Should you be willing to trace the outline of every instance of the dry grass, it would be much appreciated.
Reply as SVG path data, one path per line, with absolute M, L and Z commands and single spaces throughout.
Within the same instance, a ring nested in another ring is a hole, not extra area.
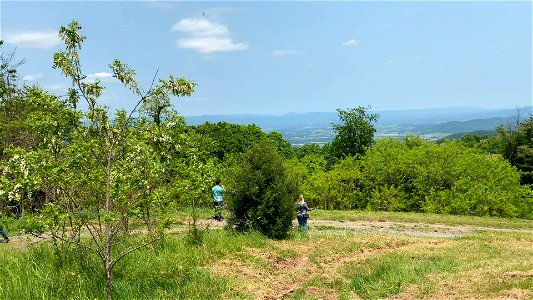
M 519 231 L 501 231 L 478 232 L 475 228 L 463 237 L 421 236 L 408 232 L 373 232 L 357 231 L 357 225 L 350 231 L 346 231 L 347 224 L 340 225 L 342 230 L 335 230 L 335 224 L 330 222 L 323 230 L 311 230 L 309 237 L 298 237 L 285 241 L 269 241 L 268 247 L 246 248 L 241 254 L 228 256 L 208 268 L 217 276 L 230 277 L 237 281 L 234 288 L 254 299 L 382 299 L 372 294 L 359 294 L 349 287 L 355 275 L 372 268 L 376 261 L 396 255 L 419 263 L 435 257 L 447 267 L 432 269 L 421 275 L 421 279 L 402 282 L 398 293 L 389 295 L 387 299 L 533 299 L 533 234 Z M 447 226 L 444 230 L 457 230 Z M 403 271 L 399 270 L 400 278 Z

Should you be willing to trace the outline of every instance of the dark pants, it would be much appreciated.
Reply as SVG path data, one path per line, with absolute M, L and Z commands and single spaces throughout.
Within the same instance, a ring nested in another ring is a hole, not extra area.
M 302 232 L 307 233 L 308 229 L 307 221 L 308 219 L 309 218 L 299 215 L 297 217 L 299 225 L 298 230 L 300 231 L 304 231 Z
M 9 240 L 9 238 L 3 228 L 3 227 L 0 226 L 0 233 L 4 239 L 5 240 Z
M 222 215 L 223 201 L 216 202 L 215 200 L 214 204 L 215 208 L 215 217 L 214 215 L 215 220 L 219 221 L 222 220 Z

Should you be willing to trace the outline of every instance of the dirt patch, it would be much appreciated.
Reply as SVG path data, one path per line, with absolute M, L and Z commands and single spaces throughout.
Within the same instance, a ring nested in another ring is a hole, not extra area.
M 424 247 L 439 247 L 445 244 L 445 241 L 435 243 L 424 240 L 407 240 L 381 236 L 377 245 L 377 240 L 356 238 L 346 241 L 346 245 L 353 244 L 367 243 L 353 251 L 332 253 L 317 261 L 312 260 L 311 257 L 317 258 L 315 251 L 321 251 L 328 248 L 331 242 L 327 237 L 311 241 L 305 240 L 279 241 L 272 241 L 272 246 L 280 250 L 290 250 L 297 253 L 289 258 L 280 256 L 277 252 L 271 249 L 257 248 L 248 248 L 243 250 L 245 256 L 227 258 L 209 267 L 215 275 L 237 278 L 241 288 L 255 299 L 282 299 L 300 290 L 308 297 L 333 300 L 339 298 L 339 294 L 335 289 L 326 287 L 306 287 L 308 281 L 318 276 L 327 282 L 332 282 L 339 278 L 340 269 L 351 263 L 364 260 L 372 256 L 405 249 Z M 248 258 L 259 259 L 259 263 Z
M 519 289 L 515 288 L 515 289 L 508 290 L 500 292 L 497 299 L 525 299 L 532 299 L 533 295 L 533 293 L 531 290 Z

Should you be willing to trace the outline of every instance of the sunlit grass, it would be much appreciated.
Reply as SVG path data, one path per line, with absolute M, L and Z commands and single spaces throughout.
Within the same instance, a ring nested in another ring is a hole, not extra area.
M 335 230 L 334 224 L 321 227 L 311 227 L 308 235 L 299 234 L 294 227 L 288 240 L 269 240 L 255 232 L 239 234 L 224 230 L 206 230 L 202 232 L 201 245 L 195 246 L 188 242 L 186 230 L 171 230 L 163 240 L 133 253 L 119 263 L 114 272 L 114 299 L 260 299 L 269 298 L 302 299 L 323 299 L 329 297 L 344 299 L 381 299 L 397 295 L 404 299 L 434 299 L 451 298 L 487 299 L 498 298 L 533 299 L 533 234 L 524 232 L 475 231 L 461 238 L 420 237 L 382 232 L 359 232 L 352 230 Z M 105 282 L 100 261 L 96 255 L 72 247 L 64 260 L 58 259 L 50 242 L 34 246 L 24 245 L 22 241 L 0 245 L 0 258 L 4 264 L 0 271 L 3 281 L 0 287 L 0 299 L 105 299 Z M 473 226 L 526 229 L 519 220 L 510 226 L 501 219 L 426 215 L 422 214 L 313 211 L 313 220 L 328 218 L 348 222 L 352 220 L 407 222 L 419 222 L 422 228 L 435 222 L 450 225 L 469 224 Z M 131 243 L 138 243 L 145 233 L 140 232 L 127 240 Z M 189 217 L 187 213 L 169 216 L 186 223 Z M 211 210 L 205 208 L 200 215 L 210 218 Z

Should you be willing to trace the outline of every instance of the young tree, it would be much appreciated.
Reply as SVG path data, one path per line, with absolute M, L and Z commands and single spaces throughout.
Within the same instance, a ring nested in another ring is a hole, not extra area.
M 69 100 L 75 108 L 80 99 L 85 101 L 88 106 L 82 126 L 77 126 L 72 145 L 64 152 L 65 158 L 64 171 L 76 170 L 72 173 L 62 174 L 71 180 L 70 188 L 65 188 L 65 201 L 55 206 L 53 210 L 75 221 L 78 226 L 68 228 L 72 230 L 83 227 L 91 236 L 90 244 L 79 238 L 75 240 L 77 244 L 95 252 L 101 258 L 106 280 L 106 293 L 108 299 L 112 299 L 112 270 L 120 260 L 133 251 L 154 242 L 159 238 L 153 237 L 143 243 L 124 247 L 120 238 L 126 230 L 127 220 L 138 206 L 140 200 L 154 192 L 154 185 L 161 170 L 160 155 L 144 139 L 135 134 L 135 130 L 131 127 L 133 114 L 141 104 L 154 99 L 166 99 L 167 95 L 180 96 L 190 96 L 194 90 L 195 84 L 184 79 L 171 77 L 167 80 L 159 80 L 158 84 L 145 91 L 138 85 L 134 77 L 135 71 L 116 59 L 110 66 L 114 75 L 122 84 L 133 92 L 139 99 L 133 110 L 128 113 L 122 109 L 114 117 L 110 117 L 107 108 L 99 104 L 98 100 L 104 88 L 99 81 L 88 82 L 82 70 L 78 52 L 85 38 L 80 32 L 81 28 L 77 22 L 72 22 L 68 26 L 60 28 L 59 35 L 65 44 L 65 50 L 54 54 L 54 68 L 60 69 L 63 74 L 72 80 L 72 87 L 69 91 Z
M 366 148 L 370 147 L 373 141 L 375 131 L 377 131 L 372 124 L 378 120 L 378 114 L 369 114 L 366 108 L 362 107 L 347 109 L 349 110 L 337 109 L 339 117 L 342 124 L 333 124 L 333 128 L 337 135 L 327 148 L 331 156 L 337 159 L 341 159 L 350 156 L 354 156 L 357 154 L 364 154 Z
M 265 140 L 254 145 L 237 160 L 229 171 L 228 188 L 228 201 L 233 215 L 230 220 L 239 230 L 254 229 L 259 231 L 271 238 L 280 239 L 287 237 L 290 226 L 295 215 L 295 200 L 298 193 L 297 182 L 289 176 L 283 162 L 283 158 L 272 144 Z

